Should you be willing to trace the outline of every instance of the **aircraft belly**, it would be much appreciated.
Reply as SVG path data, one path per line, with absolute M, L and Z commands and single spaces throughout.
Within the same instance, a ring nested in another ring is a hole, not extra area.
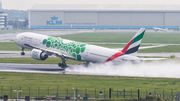
M 103 63 L 104 62 L 110 57 L 116 53 L 120 51 L 115 50 L 102 47 L 95 46 L 93 45 L 88 45 L 90 46 L 86 47 L 87 48 L 84 55 L 83 54 L 83 58 L 87 61 L 95 63 Z

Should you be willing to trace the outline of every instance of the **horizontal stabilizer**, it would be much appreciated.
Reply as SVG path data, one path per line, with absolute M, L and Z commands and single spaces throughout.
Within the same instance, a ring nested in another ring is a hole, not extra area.
M 142 60 L 148 61 L 149 60 L 164 60 L 168 58 L 139 58 Z

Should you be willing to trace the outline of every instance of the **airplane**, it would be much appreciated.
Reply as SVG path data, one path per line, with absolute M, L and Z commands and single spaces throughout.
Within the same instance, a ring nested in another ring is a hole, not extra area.
M 153 30 L 157 31 L 155 32 L 159 31 L 163 31 L 167 32 L 168 30 L 168 28 L 164 29 L 155 27 L 153 27 Z
M 137 62 L 141 62 L 143 60 L 131 54 L 136 54 L 138 50 L 145 32 L 145 28 L 141 28 L 127 44 L 122 50 L 112 49 L 98 46 L 74 41 L 65 39 L 59 37 L 55 37 L 29 32 L 19 33 L 21 34 L 16 35 L 14 42 L 22 49 L 21 55 L 25 55 L 24 48 L 32 50 L 31 53 L 31 57 L 37 60 L 46 60 L 49 56 L 54 55 L 61 58 L 62 62 L 57 65 L 63 69 L 67 68 L 66 60 L 69 59 L 87 62 L 83 65 L 88 66 L 89 62 L 96 63 L 106 63 L 111 61 L 114 63 L 122 63 L 125 61 Z M 154 46 L 149 46 L 152 47 Z

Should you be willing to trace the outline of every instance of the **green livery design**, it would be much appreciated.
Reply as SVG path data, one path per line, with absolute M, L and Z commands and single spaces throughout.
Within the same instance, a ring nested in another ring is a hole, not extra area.
M 52 48 L 63 51 L 64 52 L 70 54 L 74 57 L 78 59 L 76 60 L 81 60 L 81 56 L 80 53 L 83 53 L 85 51 L 86 47 L 85 47 L 87 44 L 76 42 L 63 43 L 63 39 L 54 37 L 49 37 L 46 39 L 44 39 L 42 43 L 48 48 Z

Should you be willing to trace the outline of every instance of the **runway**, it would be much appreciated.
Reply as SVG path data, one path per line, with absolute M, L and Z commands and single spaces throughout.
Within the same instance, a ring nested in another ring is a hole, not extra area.
M 140 77 L 155 77 L 176 78 L 180 78 L 180 73 L 179 75 L 180 67 L 179 69 L 180 63 L 180 61 L 179 60 L 169 59 L 170 60 L 162 61 L 143 62 L 142 63 L 134 64 L 127 62 L 123 64 L 119 65 L 112 65 L 112 63 L 100 64 L 90 64 L 90 66 L 89 67 L 85 67 L 81 65 L 70 65 L 68 64 L 69 67 L 68 67 L 64 70 L 59 67 L 55 64 L 56 65 L 44 64 L 23 64 L 5 63 L 0 63 L 0 72 L 9 72 L 28 73 L 37 73 L 56 74 L 69 74 L 88 75 L 92 75 L 111 76 L 121 76 Z
M 163 61 L 141 62 L 143 63 L 136 64 L 128 63 L 128 62 L 121 65 L 117 65 L 115 66 L 110 63 L 102 64 L 90 64 L 90 66 L 88 68 L 81 65 L 70 65 L 68 64 L 69 67 L 64 70 L 61 68 L 56 64 L 24 64 L 6 63 L 0 63 L 0 72 L 11 72 L 30 73 L 41 73 L 60 74 L 69 74 L 88 75 L 94 75 L 113 76 L 123 76 L 142 77 L 161 77 L 176 78 L 180 78 L 180 73 L 179 75 L 180 67 L 179 69 L 180 63 L 180 62 L 178 58 L 176 59 L 167 59 Z M 180 53 L 137 53 L 137 56 L 151 56 L 166 57 L 170 57 L 171 55 L 175 55 L 176 57 L 180 57 Z M 19 51 L 13 51 L 15 54 L 8 54 L 0 54 L 0 58 L 12 58 L 31 57 L 30 52 L 25 55 L 26 56 L 21 56 L 20 54 L 16 54 L 17 53 L 19 53 Z M 4 52 L 5 51 L 0 51 L 0 52 Z
M 69 72 L 65 71 L 61 68 L 56 65 L 42 64 L 22 64 L 6 63 L 0 63 L 0 71 L 13 72 L 17 72 L 32 73 L 49 73 L 64 74 L 69 74 L 67 73 Z M 72 73 L 68 73 L 70 74 L 72 74 Z
M 0 63 L 0 72 L 13 72 L 28 73 L 44 73 L 59 74 L 80 74 L 95 75 L 103 75 L 103 73 L 89 73 L 85 72 L 71 71 L 72 66 L 73 68 L 76 67 L 80 67 L 78 66 L 83 67 L 80 65 L 67 65 L 70 66 L 66 68 L 68 69 L 64 70 L 61 68 L 57 66 L 59 65 L 49 64 L 23 64 L 7 63 Z

